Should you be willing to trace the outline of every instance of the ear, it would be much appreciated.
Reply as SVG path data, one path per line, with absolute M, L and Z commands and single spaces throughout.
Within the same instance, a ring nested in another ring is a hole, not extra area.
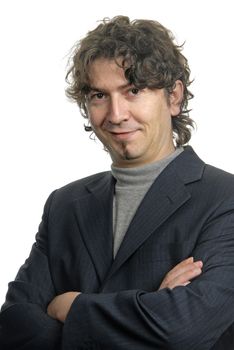
M 180 112 L 180 108 L 183 97 L 184 88 L 183 84 L 181 80 L 177 80 L 175 83 L 175 86 L 172 92 L 170 93 L 169 97 L 171 116 L 174 117 L 172 116 L 177 116 Z

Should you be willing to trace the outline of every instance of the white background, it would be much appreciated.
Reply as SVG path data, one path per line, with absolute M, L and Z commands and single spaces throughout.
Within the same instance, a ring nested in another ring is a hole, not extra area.
M 0 150 L 1 154 L 0 209 L 0 305 L 4 300 L 8 282 L 13 279 L 19 267 L 28 255 L 40 220 L 44 203 L 51 191 L 69 182 L 92 173 L 108 169 L 110 164 L 109 158 L 100 145 L 89 139 L 88 134 L 83 131 L 83 120 L 76 105 L 68 102 L 64 94 L 67 56 L 72 45 L 97 25 L 97 20 L 122 14 L 128 15 L 131 19 L 140 18 L 155 19 L 173 31 L 179 43 L 186 41 L 184 53 L 189 60 L 193 77 L 195 81 L 191 87 L 196 97 L 190 105 L 193 109 L 191 116 L 196 121 L 198 128 L 190 143 L 205 161 L 230 172 L 234 172 L 233 149 L 234 144 L 233 135 L 233 98 L 234 64 L 233 35 L 234 31 L 232 1 L 225 0 L 221 1 L 209 0 L 204 1 L 174 0 L 135 1 L 125 0 L 112 1 L 108 0 L 91 1 L 53 0 L 0 0 Z

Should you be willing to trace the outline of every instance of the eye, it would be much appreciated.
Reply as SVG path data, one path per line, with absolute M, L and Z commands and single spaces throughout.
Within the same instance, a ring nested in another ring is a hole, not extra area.
M 104 93 L 100 92 L 96 92 L 98 93 L 92 93 L 90 96 L 91 101 L 93 99 L 99 100 L 103 99 L 104 95 Z
M 105 98 L 105 94 L 103 92 L 99 91 L 96 92 L 92 91 L 94 92 L 90 92 L 87 97 L 89 101 L 94 101 L 101 100 Z
M 138 88 L 134 87 L 130 89 L 130 93 L 133 95 L 137 95 L 138 94 L 140 90 Z
M 100 92 L 97 93 L 93 96 L 98 99 L 102 99 L 104 97 L 104 93 Z

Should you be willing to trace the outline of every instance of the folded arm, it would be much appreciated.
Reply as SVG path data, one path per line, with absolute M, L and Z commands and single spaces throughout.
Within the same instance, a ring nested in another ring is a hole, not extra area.
M 201 266 L 196 266 L 196 271 L 173 269 L 164 279 L 158 291 L 148 293 L 141 290 L 129 290 L 113 293 L 94 294 L 76 293 L 68 295 L 56 296 L 48 264 L 46 250 L 46 217 L 44 217 L 36 243 L 33 247 L 30 257 L 21 269 L 15 281 L 10 284 L 6 302 L 3 307 L 0 316 L 0 344 L 3 349 L 13 350 L 50 349 L 81 349 L 87 346 L 96 346 L 102 349 L 109 348 L 118 350 L 177 349 L 210 349 L 223 332 L 234 322 L 233 310 L 234 302 L 234 203 L 229 203 L 220 207 L 203 229 L 193 254 L 195 260 L 202 260 L 204 264 L 202 274 L 190 283 L 188 282 L 201 273 Z M 64 296 L 66 308 L 60 313 L 60 305 L 64 305 Z M 65 321 L 64 325 L 57 320 Z
M 163 288 L 156 292 L 147 292 L 140 290 L 133 290 L 102 294 L 80 294 L 73 302 L 65 322 L 63 332 L 63 341 L 73 349 L 77 343 L 82 347 L 86 344 L 92 344 L 101 348 L 142 350 L 163 349 L 178 349 L 182 350 L 193 349 L 200 349 L 207 350 L 211 348 L 225 331 L 234 321 L 234 201 L 230 202 L 220 206 L 204 227 L 193 253 L 194 259 L 203 261 L 203 271 L 201 275 L 186 286 L 182 285 L 172 288 Z
M 173 289 L 177 286 L 185 286 L 189 284 L 191 280 L 201 274 L 203 265 L 201 261 L 194 262 L 193 256 L 176 265 L 171 271 L 170 270 L 167 274 L 160 285 L 159 290 L 165 288 Z M 53 318 L 59 321 L 64 323 L 70 310 L 72 304 L 76 298 L 81 294 L 80 292 L 70 291 L 57 296 L 49 303 L 47 310 L 48 315 Z
M 48 316 L 46 312 L 48 303 L 55 297 L 55 290 L 51 279 L 46 252 L 46 232 L 47 210 L 45 210 L 39 232 L 41 233 L 36 242 L 33 246 L 29 257 L 19 271 L 14 282 L 10 282 L 5 304 L 2 307 L 0 315 L 0 348 L 6 350 L 56 350 L 60 349 L 62 329 L 62 324 Z M 49 199 L 46 205 L 48 207 Z

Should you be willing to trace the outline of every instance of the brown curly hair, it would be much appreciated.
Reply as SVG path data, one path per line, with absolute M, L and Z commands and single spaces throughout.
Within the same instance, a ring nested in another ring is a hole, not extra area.
M 114 59 L 118 65 L 117 59 L 122 58 L 122 67 L 124 70 L 126 79 L 138 88 L 155 88 L 159 89 L 164 88 L 168 95 L 171 93 L 175 85 L 176 80 L 181 80 L 184 87 L 184 93 L 180 108 L 180 113 L 176 116 L 172 116 L 172 124 L 175 141 L 177 146 L 181 146 L 187 143 L 191 137 L 191 129 L 194 128 L 194 122 L 189 116 L 190 110 L 187 109 L 189 99 L 193 98 L 193 94 L 187 88 L 191 84 L 190 77 L 190 71 L 187 60 L 181 53 L 183 45 L 180 46 L 174 43 L 174 37 L 172 33 L 158 22 L 151 20 L 137 20 L 131 21 L 127 16 L 117 16 L 112 19 L 104 18 L 102 22 L 84 38 L 75 45 L 73 52 L 69 61 L 71 64 L 66 76 L 66 80 L 69 85 L 66 90 L 67 96 L 78 104 L 82 115 L 86 118 L 88 118 L 86 106 L 86 97 L 90 90 L 89 83 L 89 67 L 92 62 L 98 58 Z M 93 129 L 89 126 L 85 126 L 86 132 Z

